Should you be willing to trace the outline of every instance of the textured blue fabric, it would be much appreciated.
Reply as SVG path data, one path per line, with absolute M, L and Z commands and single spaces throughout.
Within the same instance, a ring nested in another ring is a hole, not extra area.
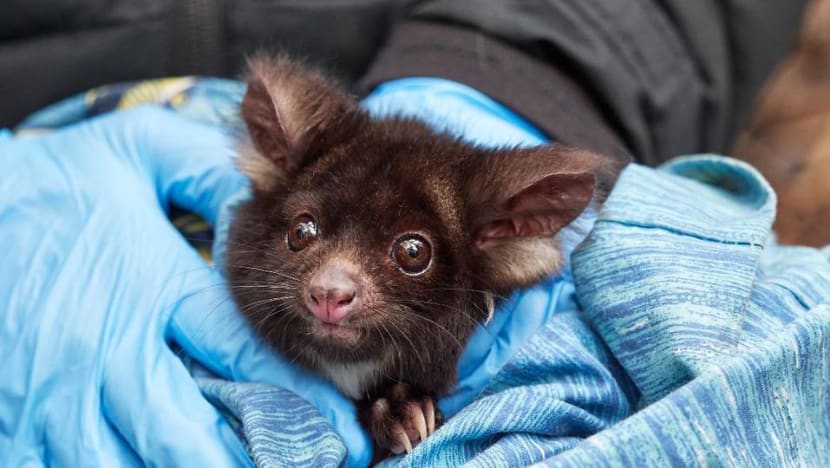
M 828 466 L 830 458 L 830 401 L 828 397 L 830 314 L 830 266 L 826 254 L 816 249 L 777 246 L 768 234 L 774 214 L 775 196 L 756 172 L 740 162 L 714 157 L 679 159 L 658 172 L 634 166 L 625 172 L 587 241 L 573 257 L 578 294 L 586 315 L 648 401 L 657 401 L 610 430 L 601 433 L 548 463 L 559 466 L 644 466 L 691 465 L 740 466 Z M 690 183 L 687 177 L 709 184 Z
M 292 392 L 278 387 L 255 383 L 233 383 L 222 379 L 199 379 L 201 389 L 208 399 L 227 414 L 248 448 L 257 466 L 337 466 L 346 458 L 346 447 L 325 418 L 305 401 Z
M 792 466 L 821 467 L 830 466 L 830 428 L 828 424 L 830 409 L 827 396 L 828 374 L 828 337 L 830 330 L 830 308 L 822 305 L 811 309 L 789 324 L 770 330 L 770 338 L 754 344 L 750 349 L 720 357 L 720 363 L 657 402 L 615 426 L 588 439 L 577 448 L 545 461 L 547 465 L 560 467 L 677 466 L 715 466 L 748 467 Z
M 589 241 L 576 256 L 579 293 L 583 305 L 590 305 L 586 312 L 604 339 L 613 344 L 616 356 L 636 381 L 645 401 L 650 403 L 712 365 L 715 358 L 734 349 L 740 333 L 746 302 L 754 286 L 757 266 L 774 214 L 775 198 L 766 183 L 743 165 L 714 158 L 689 161 L 680 160 L 659 173 L 633 165 L 620 179 L 621 188 L 609 198 L 598 220 L 606 228 L 595 230 Z M 689 179 L 670 175 L 666 172 L 696 177 L 712 185 L 704 186 Z M 640 314 L 631 314 L 637 308 L 649 309 Z

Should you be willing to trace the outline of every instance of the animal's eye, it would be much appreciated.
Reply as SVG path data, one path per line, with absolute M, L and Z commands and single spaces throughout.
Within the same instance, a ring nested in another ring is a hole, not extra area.
M 292 225 L 287 234 L 287 243 L 290 249 L 296 252 L 302 250 L 311 244 L 318 237 L 318 229 L 316 221 L 309 215 L 304 214 L 296 217 L 293 221 Z
M 410 233 L 399 237 L 395 242 L 392 248 L 391 256 L 396 263 L 403 272 L 410 275 L 419 275 L 425 272 L 431 264 L 432 248 L 428 240 L 421 235 Z

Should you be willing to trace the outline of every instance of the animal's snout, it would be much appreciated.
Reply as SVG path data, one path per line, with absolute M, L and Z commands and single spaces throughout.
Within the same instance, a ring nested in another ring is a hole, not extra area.
M 345 318 L 351 311 L 355 309 L 360 300 L 360 288 L 352 273 L 345 266 L 338 263 L 330 263 L 322 268 L 310 281 L 306 301 L 307 308 L 318 318 L 325 323 L 336 324 Z

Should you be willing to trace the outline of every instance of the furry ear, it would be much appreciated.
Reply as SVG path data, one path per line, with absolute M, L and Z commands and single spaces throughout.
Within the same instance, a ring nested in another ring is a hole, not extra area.
M 280 186 L 299 168 L 320 156 L 322 152 L 345 139 L 361 121 L 362 115 L 355 100 L 347 95 L 336 85 L 321 74 L 283 56 L 275 58 L 260 54 L 250 59 L 248 63 L 249 73 L 247 81 L 247 90 L 241 105 L 241 114 L 247 126 L 253 147 L 241 151 L 240 167 L 249 177 L 255 190 L 266 191 Z
M 467 205 L 470 232 L 474 253 L 479 260 L 479 273 L 488 288 L 498 292 L 529 285 L 558 270 L 562 262 L 562 255 L 558 242 L 553 238 L 560 230 L 578 217 L 594 200 L 601 201 L 605 188 L 613 182 L 614 170 L 606 159 L 595 154 L 558 145 L 496 152 L 484 156 L 475 166 L 466 183 Z

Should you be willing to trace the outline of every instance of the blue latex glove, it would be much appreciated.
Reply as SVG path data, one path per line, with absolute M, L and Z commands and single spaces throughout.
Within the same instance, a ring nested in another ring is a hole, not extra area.
M 545 138 L 535 128 L 500 104 L 471 88 L 451 81 L 432 78 L 409 78 L 389 82 L 380 87 L 363 102 L 363 107 L 376 116 L 406 115 L 419 117 L 437 128 L 450 131 L 476 144 L 488 146 L 523 145 L 530 146 L 545 143 Z M 575 310 L 572 281 L 567 281 L 570 272 L 564 271 L 561 275 L 519 292 L 498 307 L 493 319 L 486 327 L 480 325 L 470 340 L 459 362 L 459 386 L 453 393 L 438 403 L 445 416 L 452 416 L 473 400 L 520 346 L 527 342 L 557 311 Z M 303 389 L 294 389 L 299 395 L 315 404 L 329 419 L 343 421 L 356 418 L 352 406 L 325 408 L 315 402 L 315 395 Z M 233 220 L 230 202 L 218 220 L 216 241 L 214 245 L 214 257 L 220 262 L 223 255 L 228 225 Z M 342 425 L 337 428 L 351 455 L 363 446 L 354 445 L 354 434 L 342 431 Z M 242 190 L 235 198 L 246 198 L 247 192 Z
M 306 397 L 329 418 L 352 450 L 350 464 L 366 464 L 371 451 L 352 414 L 351 404 L 328 385 L 283 363 L 257 341 L 231 302 L 222 277 L 206 264 L 169 223 L 164 210 L 171 203 L 189 209 L 214 222 L 223 204 L 246 183 L 232 162 L 232 139 L 214 127 L 194 123 L 161 108 L 143 108 L 100 117 L 47 135 L 16 138 L 0 133 L 0 318 L 0 459 L 6 466 L 145 466 L 238 466 L 251 464 L 242 446 L 220 414 L 204 400 L 190 374 L 168 345 L 171 340 L 221 377 L 278 384 Z

